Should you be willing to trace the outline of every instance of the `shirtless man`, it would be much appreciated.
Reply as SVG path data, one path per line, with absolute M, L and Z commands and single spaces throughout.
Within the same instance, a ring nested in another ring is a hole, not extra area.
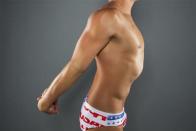
M 90 14 L 85 28 L 77 42 L 75 49 L 71 58 L 67 64 L 53 81 L 49 87 L 43 92 L 41 96 L 37 98 L 39 111 L 51 114 L 55 114 L 59 112 L 57 104 L 58 98 L 85 72 L 95 57 L 97 69 L 90 89 L 83 102 L 79 118 L 80 124 L 80 128 L 84 131 L 88 130 L 93 131 L 123 131 L 123 127 L 126 125 L 127 115 L 124 110 L 124 105 L 133 83 L 140 75 L 143 69 L 144 53 L 144 40 L 141 33 L 134 22 L 131 14 L 131 10 L 136 0 L 110 0 L 104 6 Z

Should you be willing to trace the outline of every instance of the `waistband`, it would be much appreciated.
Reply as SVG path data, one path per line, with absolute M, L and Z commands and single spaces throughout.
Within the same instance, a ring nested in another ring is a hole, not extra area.
M 124 106 L 123 109 L 121 112 L 117 113 L 111 113 L 99 110 L 100 109 L 97 109 L 89 104 L 87 101 L 88 96 L 87 95 L 84 99 L 84 105 L 89 109 L 95 112 L 103 115 L 107 117 L 108 120 L 114 120 L 122 118 L 125 114 L 126 115 L 124 110 Z

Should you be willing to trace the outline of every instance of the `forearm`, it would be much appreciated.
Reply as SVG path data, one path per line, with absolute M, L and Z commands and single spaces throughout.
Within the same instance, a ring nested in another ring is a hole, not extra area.
M 40 104 L 40 108 L 47 108 L 49 106 L 62 95 L 65 91 L 69 89 L 73 84 L 80 76 L 83 72 L 83 70 L 79 68 L 79 66 L 74 63 L 70 61 L 62 70 L 56 77 L 52 82 L 48 88 L 47 91 L 41 100 Z

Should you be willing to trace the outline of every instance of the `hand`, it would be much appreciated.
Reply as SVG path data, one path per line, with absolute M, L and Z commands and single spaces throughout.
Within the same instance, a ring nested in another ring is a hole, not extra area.
M 51 105 L 47 106 L 46 105 L 45 103 L 44 105 L 43 97 L 47 91 L 47 87 L 39 98 L 38 96 L 37 98 L 38 104 L 37 104 L 39 111 L 49 114 L 58 114 L 59 113 L 59 109 L 57 104 L 58 102 L 58 100 L 54 101 Z
M 38 102 L 42 97 L 43 97 L 46 92 L 48 88 L 46 88 L 43 92 L 41 96 L 37 97 Z

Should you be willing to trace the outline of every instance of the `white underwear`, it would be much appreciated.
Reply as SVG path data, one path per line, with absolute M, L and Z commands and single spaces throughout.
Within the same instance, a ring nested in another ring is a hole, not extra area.
M 82 131 L 86 131 L 87 129 L 94 128 L 110 126 L 121 126 L 125 127 L 125 126 L 127 122 L 127 115 L 125 111 L 124 110 L 124 106 L 123 109 L 120 113 L 110 113 L 99 110 L 95 108 L 88 104 L 87 99 L 87 97 L 86 96 L 82 105 L 80 115 L 79 117 L 80 127 Z

